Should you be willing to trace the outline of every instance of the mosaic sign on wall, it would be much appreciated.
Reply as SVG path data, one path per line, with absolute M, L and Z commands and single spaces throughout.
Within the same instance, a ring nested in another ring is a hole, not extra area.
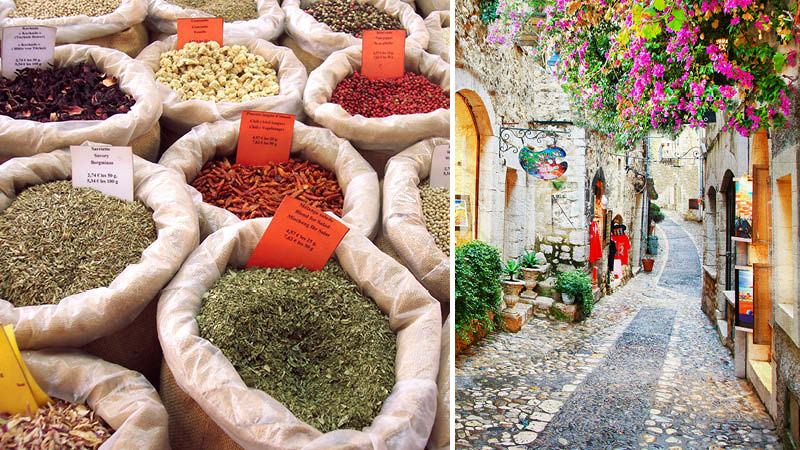
M 736 309 L 737 313 L 736 320 L 736 326 L 746 328 L 753 328 L 754 320 L 753 285 L 753 271 L 749 268 L 736 268 L 736 287 L 735 291 L 736 299 Z
M 522 168 L 529 174 L 537 178 L 544 180 L 552 180 L 561 177 L 566 171 L 569 164 L 565 161 L 558 162 L 556 158 L 561 158 L 566 156 L 566 152 L 559 147 L 551 147 L 541 151 L 535 151 L 526 145 L 521 150 L 519 154 L 519 160 Z

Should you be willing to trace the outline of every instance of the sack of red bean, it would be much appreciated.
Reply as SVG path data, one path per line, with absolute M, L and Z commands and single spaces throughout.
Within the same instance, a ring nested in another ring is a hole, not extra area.
M 434 11 L 427 16 L 424 21 L 430 33 L 430 39 L 427 51 L 432 54 L 440 56 L 444 60 L 449 62 L 450 42 L 450 11 Z
M 22 359 L 36 382 L 52 401 L 39 407 L 35 413 L 14 415 L 0 414 L 0 447 L 7 449 L 57 448 L 62 449 L 85 448 L 120 449 L 169 449 L 167 412 L 153 386 L 139 373 L 76 351 L 22 351 Z
M 429 194 L 440 198 L 422 199 L 420 185 L 429 178 L 434 148 L 440 145 L 449 145 L 449 140 L 444 138 L 431 138 L 419 142 L 392 157 L 387 164 L 383 184 L 383 197 L 382 220 L 384 233 L 411 271 L 430 292 L 434 297 L 443 302 L 449 302 L 450 296 L 449 282 L 450 274 L 449 251 L 449 190 Z
M 222 121 L 197 126 L 177 141 L 162 155 L 159 164 L 177 170 L 191 186 L 190 191 L 198 211 L 202 238 L 224 226 L 236 223 L 243 219 L 272 216 L 283 198 L 290 195 L 321 209 L 333 212 L 351 228 L 368 236 L 375 236 L 380 214 L 380 190 L 376 172 L 346 140 L 337 137 L 328 130 L 295 122 L 289 162 L 264 166 L 246 166 L 235 164 L 240 122 Z
M 318 58 L 325 59 L 334 52 L 354 45 L 361 46 L 361 32 L 365 29 L 404 29 L 406 33 L 406 45 L 423 49 L 427 47 L 429 39 L 428 31 L 421 17 L 414 11 L 413 7 L 399 0 L 318 0 L 313 2 L 306 0 L 285 0 L 282 5 L 286 15 L 287 34 L 292 37 L 303 50 Z
M 148 0 L 148 7 L 145 25 L 160 38 L 177 33 L 177 18 L 221 17 L 225 20 L 224 29 L 227 37 L 240 39 L 247 39 L 254 38 L 268 40 L 274 40 L 284 32 L 285 15 L 277 0 L 233 0 L 210 2 L 195 0 Z
M 120 146 L 132 146 L 135 155 L 154 161 L 157 156 L 160 139 L 151 137 L 162 112 L 161 100 L 152 76 L 146 67 L 120 52 L 102 47 L 70 44 L 55 47 L 55 68 L 39 69 L 27 69 L 14 80 L 0 79 L 4 94 L 0 102 L 0 162 L 11 157 L 28 156 L 90 141 Z M 50 99 L 45 102 L 32 102 L 33 97 Z
M 330 262 L 320 271 L 251 268 L 242 270 L 272 219 L 247 220 L 221 229 L 205 239 L 162 293 L 158 313 L 158 329 L 166 363 L 162 368 L 161 396 L 171 417 L 181 418 L 169 424 L 172 448 L 199 448 L 200 442 L 212 448 L 334 449 L 370 449 L 377 448 L 422 449 L 428 441 L 436 413 L 441 331 L 441 314 L 437 303 L 403 266 L 380 251 L 363 235 L 351 229 L 338 245 Z M 380 323 L 380 333 L 370 334 L 368 340 L 391 339 L 394 348 L 381 352 L 381 369 L 387 356 L 391 367 L 388 386 L 379 392 L 368 408 L 339 406 L 341 401 L 353 406 L 362 400 L 354 391 L 361 387 L 373 394 L 376 381 L 375 366 L 364 363 L 362 349 L 340 337 L 349 330 L 363 338 L 366 320 Z M 263 342 L 265 334 L 275 332 L 259 328 L 261 321 L 253 321 L 253 315 L 263 314 L 263 321 L 283 323 L 289 328 L 277 338 Z M 256 388 L 265 378 L 240 376 L 241 360 L 256 361 L 255 369 L 269 374 L 270 386 Z M 231 281 L 254 270 L 267 271 L 263 281 L 231 288 Z M 235 308 L 225 321 L 250 321 L 252 326 L 224 326 L 207 322 L 207 315 L 218 315 Z M 334 417 L 303 416 L 307 408 L 322 408 Z M 242 343 L 238 358 L 230 354 L 233 340 L 252 342 L 253 348 Z M 334 341 L 342 347 L 321 354 L 313 350 Z M 329 375 L 337 379 L 348 366 L 350 380 L 325 381 Z M 350 414 L 359 414 L 365 421 L 349 427 Z M 292 388 L 297 394 L 281 401 L 277 397 Z M 258 306 L 279 299 L 282 308 Z M 241 298 L 227 308 L 220 304 L 234 297 Z M 333 312 L 341 309 L 355 315 L 344 318 Z M 319 397 L 315 386 L 325 386 L 327 393 Z M 243 305 L 253 305 L 253 314 L 238 308 Z M 287 352 L 275 354 L 276 346 L 286 345 Z M 233 337 L 212 342 L 213 335 Z M 340 367 L 343 371 L 331 374 L 330 368 Z M 257 363 L 268 357 L 269 367 Z M 276 283 L 265 289 L 258 286 L 264 283 Z M 296 376 L 303 376 L 303 382 L 294 382 Z M 322 278 L 331 282 L 313 284 Z M 371 410 L 367 417 L 362 417 L 365 409 Z
M 180 50 L 176 49 L 177 39 L 175 35 L 152 43 L 142 51 L 137 60 L 145 65 L 156 79 L 157 91 L 163 102 L 162 126 L 181 135 L 200 124 L 222 120 L 238 120 L 244 110 L 270 111 L 297 115 L 300 120 L 303 116 L 302 95 L 307 79 L 306 69 L 289 48 L 277 46 L 262 39 L 232 38 L 226 32 L 223 47 L 215 42 L 199 43 L 189 42 Z
M 133 187 L 134 201 L 130 202 L 103 194 L 93 189 L 72 187 L 70 182 L 72 161 L 69 150 L 57 150 L 29 157 L 12 159 L 0 166 L 0 262 L 4 269 L 0 276 L 0 324 L 12 324 L 20 349 L 36 349 L 56 347 L 79 347 L 126 329 L 134 336 L 139 330 L 128 329 L 179 268 L 185 258 L 197 246 L 199 231 L 196 211 L 179 175 L 168 169 L 133 156 Z M 116 363 L 127 360 L 140 350 L 141 342 L 117 335 L 128 347 L 118 350 L 125 353 L 103 358 Z
M 305 111 L 314 122 L 333 131 L 336 135 L 350 141 L 356 148 L 396 154 L 418 141 L 431 137 L 448 137 L 450 122 L 449 100 L 450 84 L 449 64 L 441 59 L 422 50 L 405 46 L 405 74 L 398 79 L 372 81 L 361 75 L 361 46 L 355 46 L 334 53 L 321 65 L 310 74 L 303 98 Z
M 147 0 L 0 0 L 0 27 L 31 25 L 57 27 L 56 44 L 68 43 L 94 45 L 120 50 L 134 58 L 147 43 L 146 31 L 142 24 L 147 12 Z

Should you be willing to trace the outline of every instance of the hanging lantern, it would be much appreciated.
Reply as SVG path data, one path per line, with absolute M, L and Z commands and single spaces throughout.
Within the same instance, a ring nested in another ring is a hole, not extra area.
M 715 39 L 715 43 L 719 49 L 725 59 L 727 60 L 728 54 L 727 50 L 728 44 L 728 39 L 724 37 L 723 37 Z

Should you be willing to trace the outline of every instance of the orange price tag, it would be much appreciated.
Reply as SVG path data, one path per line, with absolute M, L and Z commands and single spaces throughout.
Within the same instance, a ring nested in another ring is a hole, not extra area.
M 371 80 L 399 78 L 404 75 L 404 55 L 406 34 L 405 30 L 364 30 L 362 34 L 362 74 Z
M 217 41 L 221 47 L 223 44 L 223 34 L 224 18 L 181 18 L 177 20 L 177 49 L 182 49 L 187 42 L 201 42 Z
M 296 115 L 256 111 L 243 111 L 241 118 L 236 159 L 237 163 L 245 165 L 266 165 L 270 162 L 282 163 L 288 161 L 289 157 Z
M 279 267 L 289 269 L 301 266 L 313 271 L 322 269 L 330 258 L 339 243 L 349 230 L 347 226 L 318 209 L 307 204 L 293 197 L 285 197 L 250 258 L 246 267 Z

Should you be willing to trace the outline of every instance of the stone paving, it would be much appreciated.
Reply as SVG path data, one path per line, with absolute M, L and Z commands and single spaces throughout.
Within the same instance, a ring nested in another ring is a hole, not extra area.
M 693 234 L 698 228 L 673 215 L 657 228 L 662 249 L 652 273 L 641 273 L 616 292 L 600 300 L 591 317 L 576 325 L 534 317 L 518 334 L 500 333 L 489 336 L 456 358 L 456 399 L 455 416 L 456 448 L 495 449 L 583 449 L 744 450 L 781 448 L 772 422 L 748 382 L 735 378 L 730 352 L 720 344 L 714 328 L 700 309 L 697 251 L 686 231 Z

